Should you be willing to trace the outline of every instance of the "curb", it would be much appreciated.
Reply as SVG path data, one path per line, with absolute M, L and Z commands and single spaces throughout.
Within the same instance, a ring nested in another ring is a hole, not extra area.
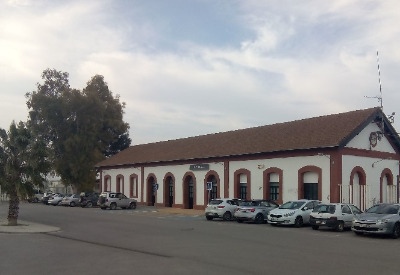
M 55 232 L 60 230 L 60 228 L 46 225 L 29 222 L 20 220 L 18 220 L 18 225 L 16 226 L 8 226 L 6 221 L 2 220 L 1 222 L 0 220 L 0 233 L 42 233 Z

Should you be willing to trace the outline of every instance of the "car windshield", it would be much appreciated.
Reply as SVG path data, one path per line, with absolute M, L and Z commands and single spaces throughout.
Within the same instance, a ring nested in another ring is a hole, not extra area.
M 379 204 L 381 205 L 377 205 L 373 206 L 366 211 L 366 213 L 385 214 L 397 214 L 399 210 L 399 206 L 397 205 L 383 204 Z
M 211 200 L 209 203 L 209 205 L 217 205 L 223 202 L 222 200 Z
M 305 202 L 303 201 L 290 201 L 288 202 L 287 202 L 283 204 L 278 208 L 280 209 L 297 209 L 304 205 Z
M 258 201 L 243 201 L 239 203 L 239 206 L 257 206 L 261 203 Z
M 335 205 L 331 205 L 319 204 L 321 205 L 318 205 L 314 208 L 313 212 L 324 213 L 328 213 L 332 214 L 335 213 L 336 206 Z

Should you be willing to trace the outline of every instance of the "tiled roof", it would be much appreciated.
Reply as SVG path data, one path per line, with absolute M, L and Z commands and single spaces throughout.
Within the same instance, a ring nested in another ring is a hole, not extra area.
M 346 141 L 360 130 L 363 125 L 376 116 L 377 112 L 381 112 L 379 108 L 368 109 L 317 117 L 282 123 L 238 130 L 179 139 L 146 144 L 132 146 L 117 154 L 97 164 L 96 167 L 113 166 L 132 164 L 140 164 L 147 163 L 197 159 L 232 156 L 283 151 L 343 146 Z

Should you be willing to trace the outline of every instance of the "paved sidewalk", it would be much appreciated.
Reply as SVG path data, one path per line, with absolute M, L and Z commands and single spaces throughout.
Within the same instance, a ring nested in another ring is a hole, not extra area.
M 60 229 L 61 228 L 41 224 L 18 220 L 18 225 L 16 226 L 8 226 L 6 220 L 0 220 L 0 233 L 43 233 L 59 231 Z

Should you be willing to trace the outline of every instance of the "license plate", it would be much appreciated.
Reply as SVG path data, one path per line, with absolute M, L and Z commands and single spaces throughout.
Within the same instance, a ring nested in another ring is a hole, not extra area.
M 271 221 L 276 221 L 277 219 L 278 218 L 271 217 Z
M 322 222 L 318 220 L 317 219 L 316 224 L 320 224 Z

